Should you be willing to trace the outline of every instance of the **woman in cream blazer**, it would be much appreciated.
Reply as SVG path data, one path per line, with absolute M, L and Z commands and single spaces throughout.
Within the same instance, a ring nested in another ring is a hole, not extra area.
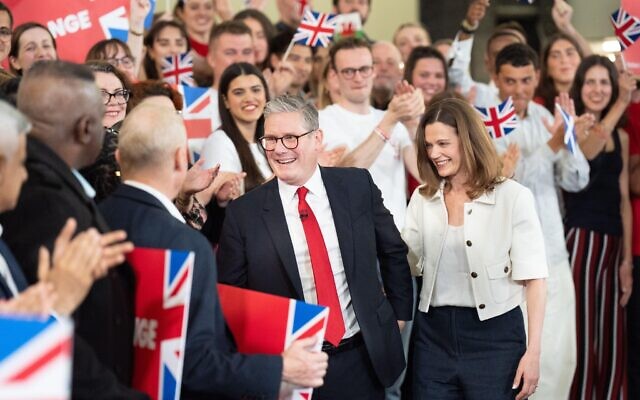
M 477 112 L 463 100 L 446 98 L 430 105 L 420 123 L 416 139 L 420 174 L 424 184 L 414 192 L 409 205 L 403 236 L 409 248 L 409 261 L 414 275 L 422 278 L 414 351 L 414 395 L 419 399 L 523 399 L 534 393 L 538 381 L 540 345 L 546 291 L 544 279 L 548 274 L 542 233 L 531 192 L 516 182 L 502 177 L 500 160 Z M 519 305 L 527 300 L 528 331 L 526 336 L 522 312 Z

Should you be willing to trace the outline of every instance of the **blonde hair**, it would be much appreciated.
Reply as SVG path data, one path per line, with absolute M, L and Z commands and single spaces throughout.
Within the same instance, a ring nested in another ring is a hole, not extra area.
M 468 196 L 473 199 L 494 188 L 499 183 L 505 179 L 501 177 L 501 163 L 493 144 L 479 115 L 466 101 L 456 98 L 445 98 L 430 104 L 420 122 L 416 137 L 417 158 L 420 177 L 425 183 L 420 189 L 420 193 L 427 197 L 431 197 L 438 191 L 443 180 L 445 181 L 445 190 L 449 184 L 445 178 L 440 177 L 435 166 L 427 155 L 425 135 L 425 128 L 435 122 L 439 122 L 454 128 L 460 140 L 461 168 L 467 173 L 468 179 L 466 183 Z
M 417 22 L 408 22 L 400 25 L 396 30 L 393 35 L 393 44 L 397 46 L 397 37 L 399 33 L 403 30 L 407 28 L 417 28 L 423 31 L 424 32 L 428 42 L 430 45 L 432 42 L 431 37 L 428 30 L 425 25 L 422 24 Z

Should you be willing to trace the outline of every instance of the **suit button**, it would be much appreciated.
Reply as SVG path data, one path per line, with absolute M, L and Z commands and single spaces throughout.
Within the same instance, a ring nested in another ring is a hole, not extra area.
M 469 209 L 467 212 L 468 215 L 471 215 L 472 213 L 472 209 Z
M 476 272 L 472 272 L 471 275 L 472 278 L 477 278 L 478 274 Z
M 467 240 L 466 243 L 467 246 L 470 247 L 472 246 L 472 242 L 469 240 Z
M 504 272 L 507 273 L 508 273 L 509 269 L 509 267 L 507 266 L 504 267 Z
M 485 304 L 481 304 L 477 307 L 482 310 L 483 309 L 485 308 Z

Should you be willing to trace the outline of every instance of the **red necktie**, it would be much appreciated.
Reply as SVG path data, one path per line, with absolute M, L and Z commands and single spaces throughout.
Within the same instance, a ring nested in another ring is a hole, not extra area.
M 325 338 L 329 342 L 335 346 L 337 346 L 344 335 L 345 331 L 341 308 L 338 297 L 334 278 L 325 243 L 317 220 L 311 209 L 305 199 L 309 189 L 300 186 L 297 191 L 299 201 L 298 208 L 299 213 L 305 234 L 311 261 L 315 284 L 318 304 L 329 307 L 330 311 Z

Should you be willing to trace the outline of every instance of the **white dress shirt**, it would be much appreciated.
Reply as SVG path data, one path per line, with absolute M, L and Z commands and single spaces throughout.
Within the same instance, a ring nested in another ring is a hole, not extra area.
M 150 186 L 140 182 L 133 180 L 125 180 L 124 184 L 137 188 L 149 194 L 158 200 L 167 210 L 170 214 L 184 224 L 186 221 L 182 215 L 171 200 L 165 195 L 156 189 Z
M 82 187 L 85 193 L 88 197 L 92 199 L 96 197 L 96 191 L 91 185 L 76 169 L 72 169 L 72 172 Z
M 402 124 L 397 123 L 390 134 L 390 138 L 374 161 L 368 169 L 376 186 L 380 189 L 383 197 L 383 203 L 393 216 L 396 227 L 401 230 L 404 224 L 407 200 L 406 191 L 406 173 L 403 160 L 403 150 L 412 144 L 408 131 Z M 373 130 L 384 117 L 385 112 L 371 107 L 367 114 L 358 114 L 350 111 L 339 105 L 335 104 L 325 108 L 319 112 L 319 125 L 324 135 L 324 143 L 329 150 L 343 145 L 347 147 L 347 152 L 352 151 L 367 139 Z
M 499 139 L 495 139 L 494 143 L 499 153 L 503 153 L 510 143 L 516 143 L 521 151 L 514 178 L 520 183 L 531 190 L 535 199 L 536 210 L 541 222 L 545 240 L 547 259 L 549 266 L 558 265 L 568 260 L 568 254 L 565 243 L 564 228 L 558 195 L 558 188 L 571 192 L 581 191 L 588 184 L 590 168 L 588 162 L 577 145 L 575 156 L 564 148 L 555 153 L 551 149 L 547 143 L 551 135 L 542 123 L 542 119 L 552 122 L 553 117 L 546 108 L 533 102 L 529 102 L 526 118 L 519 120 L 519 126 L 507 136 Z
M 4 279 L 8 287 L 14 296 L 18 296 L 18 291 L 17 286 L 14 281 L 9 269 L 8 265 L 2 254 L 0 254 L 0 274 Z M 3 231 L 2 225 L 0 225 L 0 236 L 2 235 Z
M 332 212 L 319 168 L 317 166 L 314 174 L 304 185 L 309 191 L 306 197 L 306 201 L 313 212 L 319 225 L 329 257 L 339 301 L 345 326 L 345 333 L 344 338 L 349 338 L 359 331 L 359 327 L 352 304 L 350 292 L 348 287 Z M 298 211 L 298 197 L 297 192 L 298 186 L 292 186 L 278 179 L 279 192 L 300 276 L 305 302 L 317 305 L 317 297 L 312 266 L 303 226 Z

